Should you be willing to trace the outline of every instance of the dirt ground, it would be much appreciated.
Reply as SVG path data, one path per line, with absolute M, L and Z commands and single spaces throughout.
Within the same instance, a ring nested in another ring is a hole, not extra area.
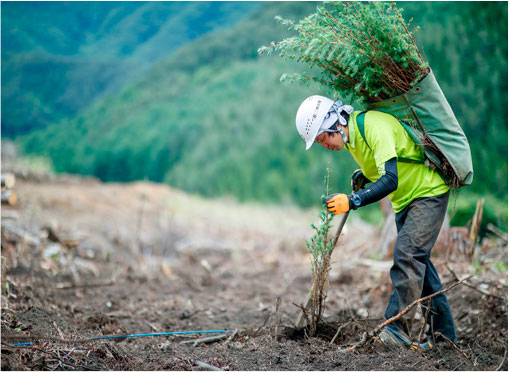
M 380 229 L 364 223 L 353 214 L 334 254 L 324 320 L 317 337 L 308 337 L 307 332 L 296 330 L 293 325 L 311 283 L 310 260 L 304 243 L 312 234 L 310 224 L 317 221 L 317 211 L 238 204 L 228 199 L 208 200 L 153 183 L 105 184 L 89 178 L 43 176 L 18 178 L 15 188 L 20 200 L 14 207 L 2 206 L 2 338 L 1 369 L 8 370 L 204 370 L 211 367 L 227 370 L 507 370 L 507 237 L 485 239 L 473 263 L 459 253 L 448 259 L 438 255 L 434 260 L 446 287 L 470 273 L 469 286 L 460 285 L 448 293 L 458 332 L 458 346 L 464 354 L 445 343 L 427 352 L 392 348 L 377 342 L 371 342 L 353 352 L 348 351 L 363 335 L 381 322 L 391 288 L 389 276 L 390 260 L 375 260 Z M 71 343 L 52 340 L 43 337 L 76 340 L 101 336 L 203 330 L 232 330 L 221 340 L 196 343 L 191 342 L 211 335 L 195 334 L 130 338 Z M 412 339 L 417 340 L 423 318 L 417 314 Z M 31 345 L 16 347 L 11 344 L 32 341 Z M 330 344 L 339 326 L 345 327 Z

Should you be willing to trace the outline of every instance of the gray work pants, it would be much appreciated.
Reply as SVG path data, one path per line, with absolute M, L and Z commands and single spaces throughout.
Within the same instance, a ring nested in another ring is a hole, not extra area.
M 398 234 L 396 243 L 394 247 L 394 262 L 390 272 L 393 289 L 384 317 L 388 319 L 396 315 L 412 302 L 418 299 L 432 294 L 443 289 L 438 273 L 430 260 L 431 251 L 439 234 L 447 208 L 449 196 L 449 192 L 435 197 L 417 198 L 395 216 Z M 441 333 L 452 341 L 456 343 L 456 334 L 452 312 L 445 294 L 441 294 L 432 298 L 431 305 L 427 321 L 430 327 L 426 333 L 431 334 L 431 330 Z M 388 327 L 393 328 L 399 328 L 409 334 L 409 323 L 415 314 L 415 310 L 409 313 L 402 320 L 391 323 Z

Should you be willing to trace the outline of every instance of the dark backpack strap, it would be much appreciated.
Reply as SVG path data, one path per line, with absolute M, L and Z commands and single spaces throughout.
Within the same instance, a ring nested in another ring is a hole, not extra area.
M 424 160 L 420 160 L 403 157 L 397 157 L 397 161 L 399 162 L 410 163 L 420 164 L 424 164 L 425 162 Z
M 361 136 L 370 150 L 371 150 L 371 148 L 367 142 L 365 135 L 365 131 L 364 122 L 365 116 L 367 112 L 368 111 L 364 111 L 360 113 L 356 116 L 357 126 L 361 135 Z

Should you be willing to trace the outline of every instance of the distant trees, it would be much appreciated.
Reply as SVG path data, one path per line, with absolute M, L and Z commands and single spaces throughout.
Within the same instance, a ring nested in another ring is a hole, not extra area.
M 259 3 L 217 2 L 74 2 L 11 2 L 1 4 L 2 44 L 2 136 L 12 138 L 73 117 L 106 95 L 124 88 L 126 84 L 141 76 L 158 60 L 167 57 L 184 44 L 213 29 L 227 27 L 242 19 L 251 11 L 259 7 Z
M 107 97 L 76 117 L 30 135 L 21 142 L 25 150 L 49 156 L 58 171 L 93 174 L 106 181 L 128 181 L 147 178 L 207 196 L 231 195 L 241 200 L 257 200 L 267 202 L 292 202 L 302 206 L 316 205 L 319 201 L 325 163 L 331 162 L 331 191 L 349 190 L 349 175 L 354 168 L 352 159 L 314 147 L 307 151 L 295 130 L 295 112 L 302 99 L 313 93 L 328 93 L 316 85 L 306 86 L 280 84 L 279 77 L 286 72 L 305 72 L 304 67 L 275 58 L 257 57 L 256 49 L 290 34 L 272 19 L 277 13 L 289 19 L 300 19 L 315 11 L 317 3 L 285 2 L 268 2 L 235 28 L 207 35 L 185 46 L 171 59 L 159 62 L 141 79 L 119 93 Z M 417 45 L 422 44 L 435 74 L 471 144 L 475 172 L 473 185 L 460 191 L 453 222 L 466 223 L 473 213 L 478 195 L 491 195 L 485 206 L 485 219 L 503 227 L 507 218 L 507 3 L 445 2 L 402 2 L 405 17 L 422 27 L 417 36 Z

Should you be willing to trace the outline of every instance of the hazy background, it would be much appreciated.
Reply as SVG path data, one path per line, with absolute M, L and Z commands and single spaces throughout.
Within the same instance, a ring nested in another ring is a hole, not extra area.
M 211 197 L 231 197 L 242 201 L 313 206 L 320 202 L 327 165 L 331 161 L 333 192 L 348 192 L 351 172 L 356 168 L 349 154 L 326 152 L 317 145 L 307 152 L 295 129 L 294 119 L 297 107 L 306 96 L 320 92 L 317 86 L 284 85 L 279 82 L 280 74 L 295 72 L 305 68 L 277 57 L 257 56 L 257 48 L 290 35 L 285 28 L 274 21 L 275 15 L 297 20 L 311 14 L 320 3 L 285 2 L 1 2 L 2 138 L 13 140 L 27 156 L 44 158 L 48 167 L 56 171 L 96 176 L 104 181 L 124 182 L 143 179 L 166 183 L 175 188 Z M 454 224 L 465 225 L 475 210 L 475 204 L 480 197 L 486 198 L 484 224 L 491 222 L 507 231 L 507 127 L 507 43 L 507 2 L 400 2 L 405 18 L 420 26 L 417 39 L 470 142 L 475 172 L 473 185 L 461 190 L 449 205 Z M 374 206 L 360 213 L 368 220 L 375 220 Z

